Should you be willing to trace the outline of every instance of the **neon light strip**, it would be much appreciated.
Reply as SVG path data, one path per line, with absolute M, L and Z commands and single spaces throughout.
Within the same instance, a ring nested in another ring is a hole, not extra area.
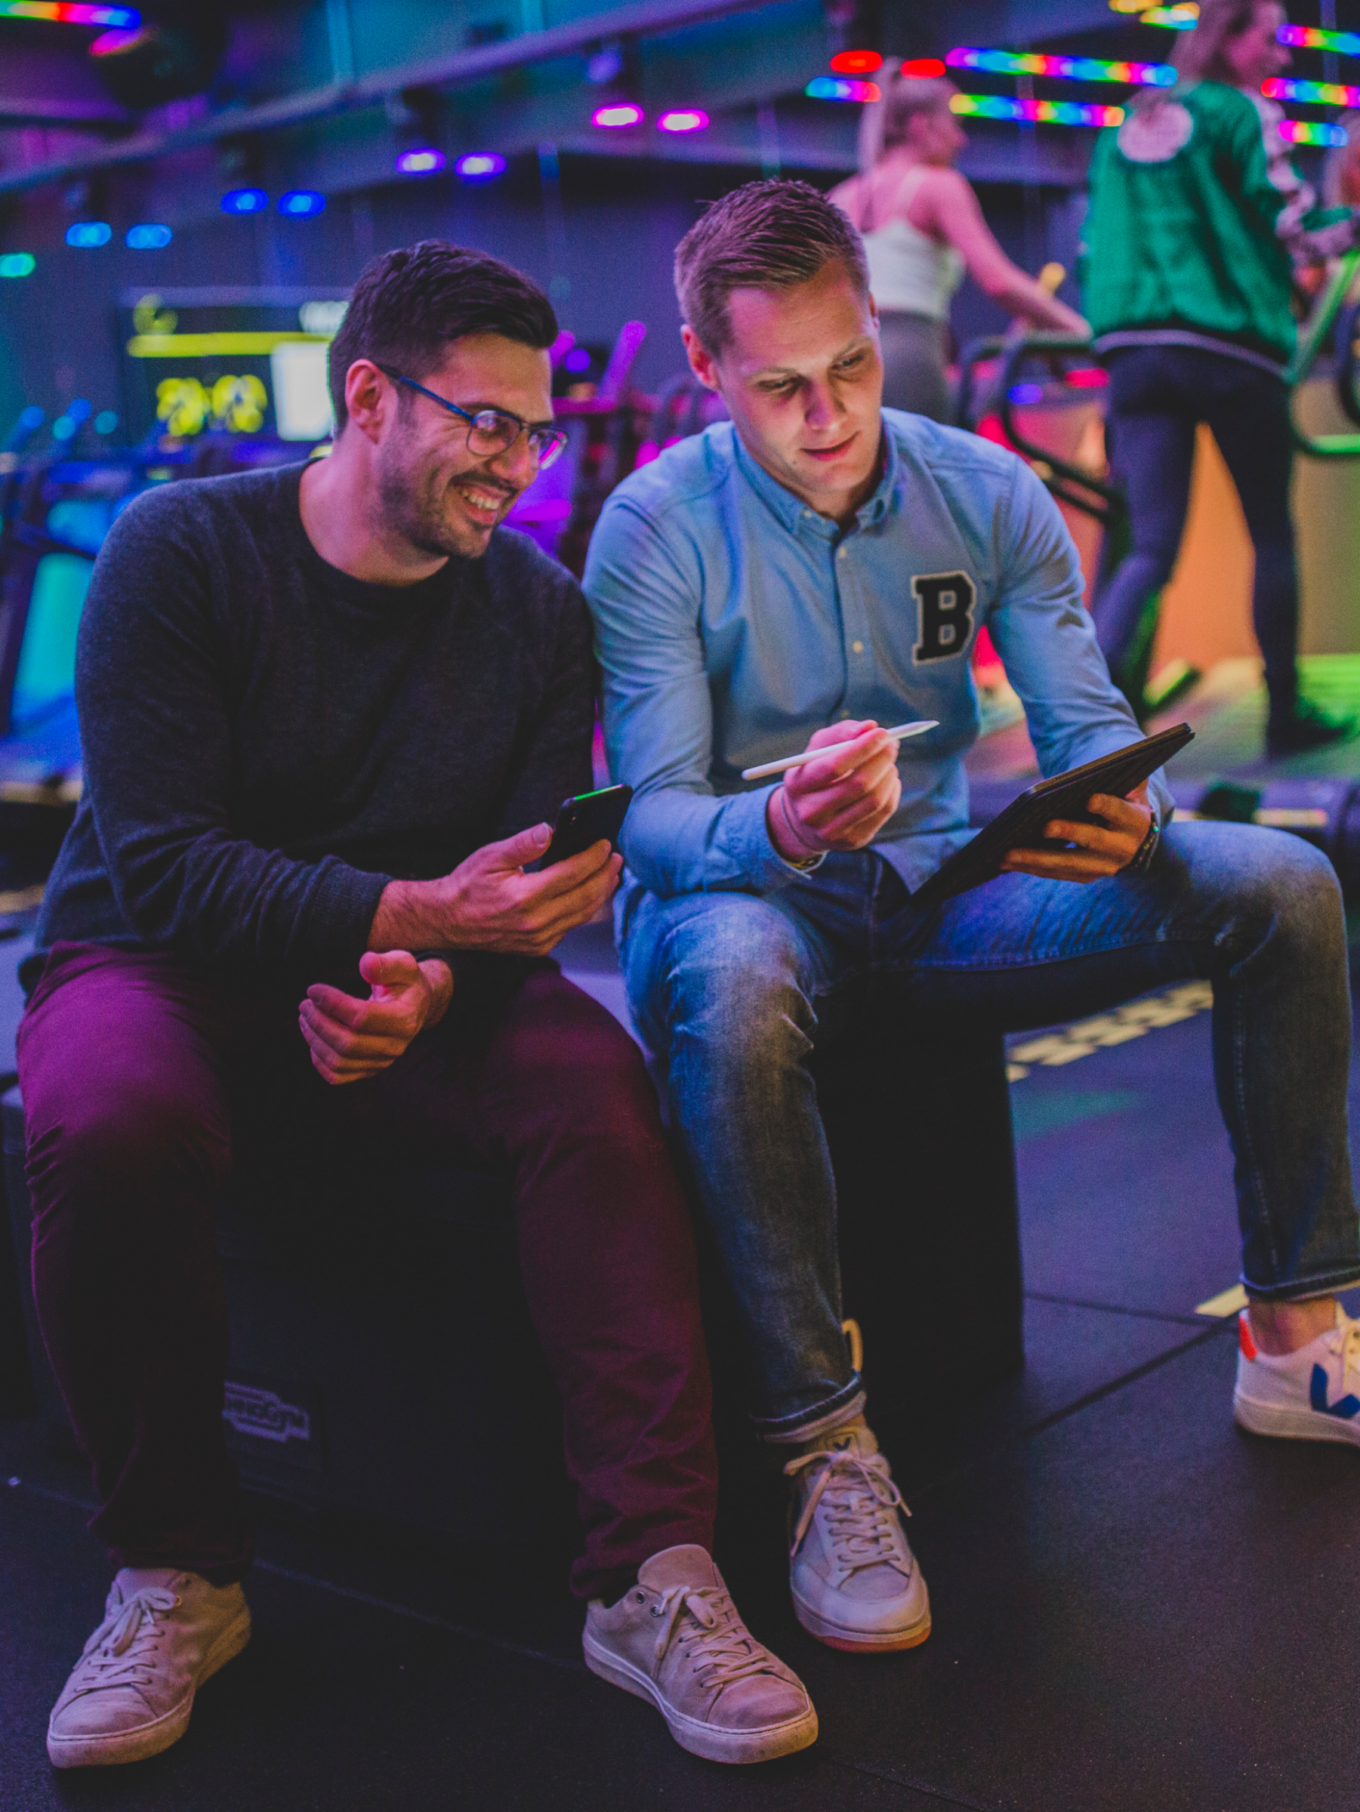
M 1360 87 L 1354 86 L 1289 79 L 1270 79 L 1262 84 L 1262 93 L 1268 98 L 1284 101 L 1343 106 L 1349 108 L 1360 107 Z
M 1354 33 L 1330 31 L 1316 28 L 1284 24 L 1277 29 L 1277 42 L 1293 47 L 1325 50 L 1353 56 L 1360 56 L 1360 36 Z
M 1169 6 L 1147 5 L 1144 0 L 1108 0 L 1112 11 L 1126 15 L 1138 14 L 1140 23 L 1161 26 L 1173 29 L 1193 29 L 1197 23 L 1199 8 L 1196 0 L 1182 0 L 1181 4 Z
M 1286 143 L 1314 146 L 1337 147 L 1346 145 L 1348 141 L 1346 130 L 1337 125 L 1287 120 L 1280 122 L 1278 131 Z
M 835 101 L 871 103 L 879 100 L 881 92 L 877 84 L 870 81 L 838 77 L 816 77 L 808 83 L 804 91 L 807 97 Z
M 948 52 L 944 61 L 951 67 L 983 70 L 1004 75 L 1026 74 L 1082 82 L 1104 82 L 1167 87 L 1174 85 L 1177 76 L 1172 66 L 1165 64 L 1109 61 L 1091 58 L 958 48 Z
M 960 94 L 950 99 L 951 112 L 962 115 L 1013 121 L 1087 127 L 1118 126 L 1125 117 L 1123 109 L 1116 106 L 1034 100 L 1017 100 L 1001 97 Z
M 298 331 L 263 331 L 259 332 L 225 332 L 135 335 L 126 344 L 126 353 L 135 358 L 191 358 L 221 356 L 266 356 L 281 343 L 305 343 L 328 344 L 332 336 Z
M 0 18 L 19 18 L 126 29 L 137 29 L 141 24 L 141 15 L 133 9 L 119 6 L 77 3 L 72 0 L 0 0 Z

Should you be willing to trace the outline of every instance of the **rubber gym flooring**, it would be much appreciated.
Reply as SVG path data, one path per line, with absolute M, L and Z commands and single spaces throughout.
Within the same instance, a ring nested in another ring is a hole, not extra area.
M 98 1614 L 108 1572 L 83 1524 L 90 1496 L 81 1470 L 47 1451 L 27 1421 L 0 1426 L 0 1801 L 6 1812 L 109 1806 L 144 1812 L 408 1812 L 763 1807 L 775 1812 L 933 1812 L 950 1807 L 1046 1812 L 1321 1812 L 1343 1802 L 1355 1768 L 1351 1586 L 1360 1552 L 1360 1452 L 1257 1440 L 1234 1429 L 1229 1406 L 1235 1356 L 1232 1315 L 1196 1313 L 1232 1288 L 1238 1266 L 1229 1155 L 1211 1090 L 1208 1011 L 1194 989 L 1164 996 L 1157 1011 L 1011 1041 L 1027 1287 L 1027 1371 L 980 1400 L 929 1448 L 892 1456 L 913 1508 L 910 1533 L 931 1587 L 936 1627 L 920 1650 L 864 1660 L 823 1649 L 796 1626 L 773 1564 L 731 1581 L 750 1624 L 804 1676 L 821 1714 L 821 1741 L 804 1755 L 751 1770 L 721 1769 L 680 1752 L 651 1709 L 594 1679 L 579 1661 L 579 1614 L 565 1596 L 532 1596 L 469 1561 L 461 1577 L 408 1553 L 265 1528 L 249 1590 L 256 1621 L 253 1645 L 202 1692 L 188 1736 L 165 1756 L 134 1768 L 60 1776 L 49 1769 L 42 1742 L 47 1711 Z M 616 1003 L 617 983 L 598 939 L 585 938 L 570 953 L 577 978 Z

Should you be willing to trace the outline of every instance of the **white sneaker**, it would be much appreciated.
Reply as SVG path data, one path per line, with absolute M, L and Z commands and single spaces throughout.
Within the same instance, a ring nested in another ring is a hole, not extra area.
M 659 1708 L 676 1742 L 693 1753 L 719 1762 L 746 1763 L 766 1761 L 808 1747 L 818 1736 L 818 1718 L 802 1682 L 746 1630 L 718 1570 L 703 1547 L 684 1543 L 654 1555 L 640 1567 L 638 1581 L 613 1607 L 596 1600 L 589 1605 L 583 1639 L 585 1663 L 594 1673 Z
M 1288 1438 L 1360 1444 L 1360 1320 L 1349 1319 L 1338 1302 L 1334 1326 L 1292 1353 L 1275 1357 L 1259 1351 L 1253 1338 L 1247 1310 L 1238 1314 L 1239 1352 L 1233 1411 L 1238 1424 L 1256 1434 Z
M 830 1431 L 826 1447 L 789 1461 L 783 1469 L 795 1482 L 790 1584 L 796 1614 L 802 1626 L 829 1646 L 850 1651 L 895 1651 L 924 1643 L 932 1626 L 926 1582 L 908 1544 L 899 1511 L 910 1515 L 870 1428 L 861 1424 Z
M 91 1636 L 50 1716 L 47 1740 L 49 1759 L 59 1768 L 132 1762 L 157 1754 L 172 1745 L 187 1729 L 196 1689 L 245 1647 L 251 1632 L 250 1615 L 240 1584 L 217 1588 L 195 1573 L 172 1568 L 123 1568 L 116 1576 L 107 1598 L 105 1620 Z

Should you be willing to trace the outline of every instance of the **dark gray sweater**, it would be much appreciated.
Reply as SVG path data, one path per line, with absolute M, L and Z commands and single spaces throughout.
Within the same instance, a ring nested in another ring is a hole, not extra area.
M 31 986 L 54 943 L 89 942 L 175 954 L 224 975 L 289 986 L 326 977 L 361 990 L 356 968 L 386 881 L 445 875 L 477 847 L 553 816 L 565 796 L 588 789 L 595 678 L 587 612 L 574 579 L 516 531 L 497 530 L 482 561 L 454 558 L 434 577 L 404 589 L 363 583 L 324 563 L 305 536 L 297 507 L 301 467 L 165 485 L 142 496 L 116 522 L 96 564 L 79 637 L 76 682 L 85 776 L 83 799 L 50 878 L 24 980 Z

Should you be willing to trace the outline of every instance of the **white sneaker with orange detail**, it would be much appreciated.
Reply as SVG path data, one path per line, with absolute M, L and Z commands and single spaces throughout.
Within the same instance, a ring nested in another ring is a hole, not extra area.
M 1233 1402 L 1234 1417 L 1240 1426 L 1259 1435 L 1360 1445 L 1360 1321 L 1348 1317 L 1338 1302 L 1333 1327 L 1290 1354 L 1275 1356 L 1259 1351 L 1253 1338 L 1247 1310 L 1240 1312 L 1238 1370 Z
M 925 1641 L 932 1629 L 929 1598 L 924 1578 L 908 1544 L 901 1516 L 909 1513 L 871 1430 L 861 1422 L 829 1431 L 825 1444 L 788 1462 L 783 1469 L 794 1482 L 789 1582 L 796 1614 L 802 1626 L 829 1646 L 853 1652 L 886 1652 L 914 1647 Z

